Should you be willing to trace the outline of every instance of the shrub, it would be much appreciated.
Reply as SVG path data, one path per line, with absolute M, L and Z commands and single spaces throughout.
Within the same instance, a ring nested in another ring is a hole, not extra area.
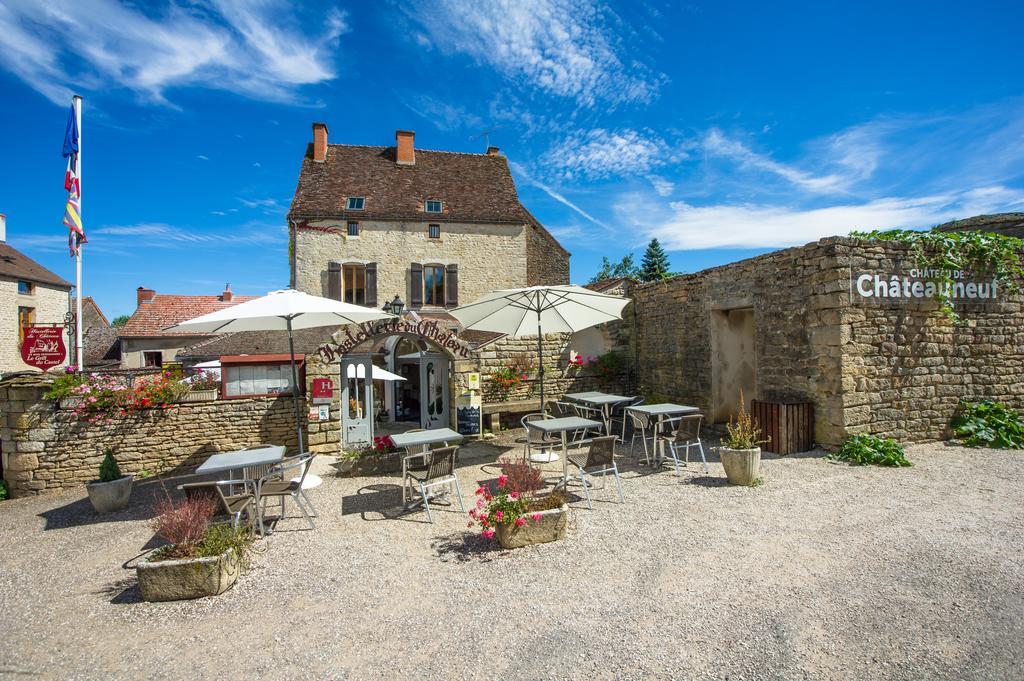
M 501 469 L 507 480 L 507 487 L 510 492 L 514 492 L 525 498 L 532 498 L 535 491 L 544 489 L 545 485 L 541 471 L 532 465 L 524 458 L 517 457 L 512 459 L 498 462 Z
M 8 497 L 8 491 L 5 482 L 2 480 L 0 480 L 0 501 L 6 500 Z
M 167 495 L 156 503 L 156 515 L 151 522 L 154 532 L 162 539 L 172 545 L 160 551 L 160 557 L 167 559 L 196 557 L 198 544 L 204 537 L 209 526 L 209 521 L 217 511 L 217 502 L 213 497 L 198 495 L 176 502 Z
M 43 394 L 44 399 L 52 401 L 58 401 L 64 398 L 72 396 L 74 389 L 86 381 L 86 376 L 73 373 L 66 373 L 55 378 L 49 388 Z
M 760 439 L 762 432 L 761 428 L 757 425 L 752 416 L 745 411 L 745 399 L 741 389 L 739 411 L 735 418 L 726 425 L 727 436 L 722 441 L 722 446 L 728 449 L 754 449 L 765 443 L 769 442 L 770 438 Z
M 912 465 L 905 455 L 905 451 L 901 445 L 892 439 L 885 439 L 868 434 L 850 436 L 841 446 L 838 451 L 828 455 L 829 459 L 846 461 L 856 465 L 875 465 L 893 467 L 907 467 Z
M 590 366 L 594 367 L 598 377 L 601 382 L 608 382 L 615 378 L 622 370 L 624 366 L 624 361 L 622 356 L 617 351 L 612 350 L 590 360 Z
M 202 538 L 196 545 L 195 557 L 212 557 L 221 555 L 230 549 L 234 549 L 241 568 L 249 568 L 250 562 L 252 545 L 254 540 L 252 532 L 248 527 L 233 528 L 230 524 L 223 523 L 209 526 Z
M 971 447 L 982 446 L 1019 449 L 1024 448 L 1024 422 L 1018 412 L 1001 403 L 988 400 L 974 403 L 960 402 L 959 412 L 951 424 L 957 437 L 963 440 L 964 444 Z
M 218 375 L 212 371 L 201 370 L 197 372 L 189 379 L 189 383 L 184 384 L 189 389 L 193 391 L 219 389 L 221 385 L 221 381 Z
M 124 477 L 114 456 L 112 448 L 105 449 L 104 458 L 99 467 L 99 482 L 111 482 L 120 479 Z

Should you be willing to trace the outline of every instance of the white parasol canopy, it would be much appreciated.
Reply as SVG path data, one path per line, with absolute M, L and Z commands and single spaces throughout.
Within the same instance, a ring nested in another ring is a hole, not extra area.
M 395 381 L 405 381 L 405 378 L 372 364 L 371 374 L 372 380 Z M 347 378 L 365 378 L 365 367 L 361 364 L 357 365 L 353 364 L 349 364 L 347 370 Z
M 244 331 L 268 331 L 279 330 L 288 332 L 292 374 L 292 391 L 298 434 L 299 453 L 303 452 L 301 421 L 298 403 L 298 374 L 295 361 L 293 330 L 361 323 L 395 317 L 378 309 L 364 307 L 312 295 L 292 289 L 271 292 L 265 296 L 216 311 L 164 329 L 169 332 L 212 333 L 224 333 Z
M 572 333 L 603 323 L 620 319 L 624 307 L 630 302 L 628 298 L 598 293 L 579 286 L 563 285 L 559 286 L 540 286 L 492 291 L 472 303 L 452 310 L 451 314 L 462 323 L 465 328 L 517 336 L 538 335 L 538 346 L 541 410 L 544 411 L 544 399 L 542 343 L 543 334 L 564 332 Z

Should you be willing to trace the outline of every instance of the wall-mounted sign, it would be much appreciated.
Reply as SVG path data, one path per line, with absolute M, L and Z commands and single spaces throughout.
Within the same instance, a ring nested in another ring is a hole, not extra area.
M 313 404 L 323 404 L 330 403 L 333 399 L 334 388 L 333 381 L 329 378 L 317 378 L 312 380 L 312 398 Z
M 356 326 L 354 332 L 352 326 L 345 327 L 342 341 L 338 343 L 328 343 L 321 346 L 318 351 L 322 359 L 332 363 L 362 343 L 374 337 L 402 334 L 418 336 L 423 338 L 461 358 L 470 358 L 469 346 L 449 330 L 443 328 L 435 321 L 415 321 L 397 318 L 378 322 L 367 322 Z
M 475 372 L 466 374 L 467 386 L 469 390 L 480 390 L 480 374 Z
M 312 422 L 320 420 L 319 417 L 319 409 L 316 407 L 310 407 L 308 413 L 308 421 Z
M 58 325 L 56 326 L 33 326 L 24 328 L 24 339 L 21 349 L 22 359 L 27 364 L 45 371 L 61 364 L 65 361 L 66 349 L 63 338 L 64 328 Z
M 330 416 L 330 406 L 325 404 L 323 405 L 319 405 L 318 410 L 318 420 L 323 421 L 329 420 Z
M 939 281 L 939 277 L 945 278 L 939 270 L 911 268 L 906 274 L 863 272 L 851 271 L 851 292 L 854 299 L 869 300 L 890 300 L 895 301 L 933 299 L 941 293 L 958 302 L 983 302 L 997 299 L 1000 291 L 997 279 L 980 281 L 973 279 L 969 272 L 953 271 L 947 273 L 952 281 Z

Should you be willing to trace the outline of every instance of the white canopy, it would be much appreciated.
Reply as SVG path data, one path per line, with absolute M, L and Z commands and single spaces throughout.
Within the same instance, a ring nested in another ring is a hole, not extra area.
M 406 381 L 404 377 L 400 376 L 375 365 L 372 365 L 371 374 L 373 380 L 396 381 Z M 347 378 L 365 378 L 365 369 L 363 365 L 349 364 L 347 370 Z
M 562 286 L 542 286 L 494 291 L 469 304 L 453 310 L 452 314 L 468 329 L 503 333 L 514 336 L 529 336 L 541 333 L 575 332 L 602 323 L 620 319 L 622 310 L 630 300 L 624 297 L 601 294 L 579 286 L 566 285 Z

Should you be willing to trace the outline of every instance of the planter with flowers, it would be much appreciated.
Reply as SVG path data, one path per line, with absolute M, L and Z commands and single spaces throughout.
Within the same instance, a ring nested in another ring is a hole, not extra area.
M 599 383 L 606 385 L 613 383 L 620 375 L 624 367 L 623 357 L 614 350 L 605 353 L 597 357 L 588 358 L 588 366 L 592 367 Z
M 333 466 L 340 475 L 362 476 L 400 472 L 402 467 L 401 460 L 402 452 L 394 443 L 389 435 L 373 437 L 373 443 L 359 448 L 344 451 Z
M 469 511 L 470 520 L 468 527 L 479 527 L 484 538 L 496 538 L 503 548 L 510 549 L 559 540 L 566 536 L 568 521 L 568 509 L 566 497 L 558 490 L 543 496 L 535 495 L 536 489 L 543 486 L 539 471 L 531 467 L 527 461 L 503 464 L 503 469 L 507 472 L 500 475 L 494 489 L 482 484 L 476 491 L 477 500 L 474 508 Z
M 720 458 L 729 483 L 734 485 L 751 486 L 758 484 L 761 453 L 760 445 L 766 443 L 768 439 L 761 439 L 762 430 L 745 409 L 745 401 L 741 390 L 738 415 L 726 425 L 726 435 L 719 450 Z
M 220 379 L 213 371 L 200 371 L 183 381 L 183 384 L 188 386 L 188 391 L 181 396 L 179 401 L 187 403 L 192 402 L 212 401 L 218 399 L 221 383 Z
M 157 376 L 143 380 L 134 386 L 128 386 L 118 377 L 95 374 L 69 374 L 57 378 L 42 397 L 63 404 L 73 400 L 69 407 L 77 418 L 93 423 L 114 423 L 114 417 L 152 409 L 169 409 L 187 391 L 188 387 L 173 379 L 171 372 L 166 372 Z

